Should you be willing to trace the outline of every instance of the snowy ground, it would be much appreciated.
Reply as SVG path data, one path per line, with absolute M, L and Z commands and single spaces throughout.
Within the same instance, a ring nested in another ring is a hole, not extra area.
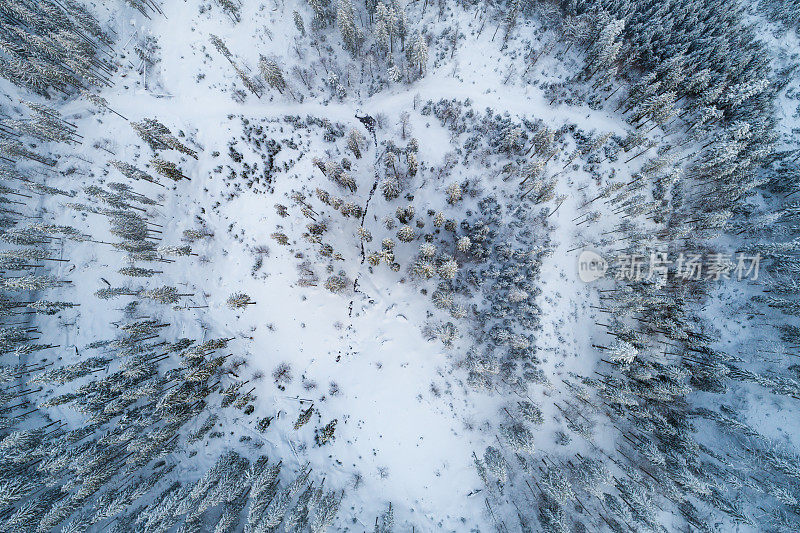
M 236 347 L 249 361 L 244 377 L 259 373 L 266 377 L 254 383 L 259 416 L 279 416 L 264 436 L 252 430 L 252 421 L 238 420 L 238 433 L 222 440 L 250 436 L 279 449 L 281 455 L 322 468 L 332 457 L 339 467 L 326 471 L 330 486 L 348 489 L 340 520 L 367 522 L 392 501 L 400 520 L 431 530 L 436 525 L 453 532 L 487 524 L 482 500 L 465 496 L 480 487 L 471 456 L 495 440 L 490 428 L 499 407 L 488 395 L 466 395 L 463 372 L 451 367 L 460 354 L 422 336 L 427 302 L 410 283 L 397 285 L 393 276 L 365 278 L 351 319 L 346 298 L 330 294 L 321 287 L 299 288 L 292 254 L 268 239 L 275 227 L 288 224 L 275 213 L 274 202 L 288 203 L 288 192 L 319 180 L 308 158 L 276 178 L 274 193 L 262 194 L 233 189 L 214 168 L 229 163 L 227 142 L 241 134 L 241 115 L 255 122 L 291 114 L 320 116 L 355 128 L 354 110 L 387 114 L 392 125 L 400 111 L 410 109 L 415 93 L 426 99 L 471 98 L 477 110 L 487 106 L 525 116 L 539 117 L 555 127 L 573 119 L 623 131 L 611 113 L 549 106 L 539 89 L 523 84 L 503 85 L 500 76 L 503 56 L 486 31 L 475 42 L 461 48 L 450 68 L 443 66 L 409 88 L 401 86 L 368 98 L 324 105 L 249 96 L 244 104 L 232 101 L 227 93 L 236 82 L 231 66 L 209 46 L 209 33 L 218 34 L 244 63 L 254 66 L 259 54 L 291 56 L 290 39 L 264 37 L 263 27 L 279 28 L 293 10 L 288 4 L 276 10 L 246 5 L 243 23 L 233 27 L 213 11 L 199 15 L 196 3 L 166 3 L 164 19 L 118 18 L 119 43 L 130 43 L 123 51 L 134 64 L 139 62 L 128 50 L 141 35 L 154 35 L 160 45 L 162 58 L 157 71 L 136 72 L 125 59 L 114 89 L 102 93 L 111 107 L 132 120 L 156 115 L 174 131 L 183 130 L 203 151 L 198 162 L 184 158 L 182 168 L 191 179 L 167 191 L 149 184 L 150 193 L 164 199 L 163 222 L 173 236 L 196 226 L 199 218 L 215 236 L 193 247 L 199 258 L 181 258 L 167 268 L 176 285 L 195 295 L 187 303 L 208 308 L 164 313 L 174 336 L 237 337 Z M 577 250 L 567 253 L 577 238 L 565 235 L 542 273 L 544 328 L 538 348 L 545 358 L 548 376 L 571 370 L 586 374 L 595 361 L 584 332 L 594 325 L 586 309 L 588 289 L 576 279 Z M 100 124 L 89 118 L 79 125 L 88 138 L 108 139 L 115 158 L 136 163 L 137 141 L 125 120 L 107 113 Z M 449 134 L 432 118 L 412 112 L 412 130 L 420 141 L 422 162 L 437 166 L 450 143 Z M 323 449 L 313 446 L 313 423 L 294 433 L 291 427 L 303 404 L 297 398 L 313 400 L 323 423 L 338 418 L 337 440 Z M 281 362 L 290 362 L 295 380 L 282 392 L 272 383 L 271 372 Z M 238 291 L 246 292 L 258 305 L 234 313 L 224 305 L 228 295 Z M 570 198 L 551 221 L 555 229 L 575 217 L 579 198 Z M 104 326 L 104 317 L 94 314 L 94 324 L 81 317 L 84 337 Z M 83 143 L 86 159 L 97 162 L 112 157 Z M 85 258 L 80 269 L 88 270 L 106 257 Z M 260 159 L 243 148 L 241 140 L 237 146 L 252 162 Z M 501 180 L 488 178 L 484 187 L 504 186 Z M 547 418 L 555 408 L 541 397 Z M 553 435 L 543 435 L 537 444 L 544 447 Z M 568 194 L 577 184 L 566 182 L 561 186 Z M 254 274 L 250 272 L 259 257 L 264 263 Z M 538 68 L 546 72 L 552 65 L 543 60 Z M 339 393 L 330 395 L 330 383 L 338 385 Z M 366 194 L 370 185 L 363 182 L 359 193 Z M 121 278 L 108 280 L 113 286 L 125 281 Z M 80 337 L 64 341 L 80 346 Z M 442 192 L 446 184 L 434 184 Z
M 466 371 L 458 365 L 471 343 L 468 328 L 451 348 L 424 335 L 430 303 L 415 283 L 383 268 L 370 273 L 359 263 L 354 234 L 343 231 L 337 237 L 349 278 L 359 278 L 361 294 L 338 295 L 298 284 L 298 264 L 307 259 L 324 280 L 323 267 L 300 237 L 304 225 L 293 209 L 289 218 L 280 218 L 273 204 L 291 205 L 290 192 L 304 188 L 310 192 L 324 180 L 310 158 L 324 155 L 320 131 L 295 131 L 282 120 L 285 115 L 314 116 L 357 129 L 356 112 L 387 115 L 387 127 L 378 131 L 378 139 L 397 137 L 399 112 L 410 111 L 412 133 L 420 142 L 420 159 L 429 169 L 442 165 L 443 156 L 461 143 L 432 116 L 422 116 L 414 100 L 471 99 L 475 111 L 490 107 L 517 117 L 540 118 L 553 128 L 577 121 L 584 129 L 625 135 L 624 122 L 613 111 L 615 100 L 599 111 L 583 107 L 550 106 L 541 88 L 525 82 L 522 51 L 512 60 L 492 38 L 493 27 L 465 38 L 458 51 L 413 85 L 396 85 L 369 98 L 353 75 L 353 92 L 343 101 L 310 98 L 302 104 L 269 91 L 260 99 L 248 94 L 242 103 L 232 99 L 233 88 L 243 89 L 230 65 L 208 42 L 212 33 L 223 39 L 241 64 L 255 70 L 260 54 L 303 63 L 294 40 L 309 59 L 317 54 L 298 35 L 291 20 L 293 10 L 308 14 L 305 2 L 244 3 L 241 23 L 234 25 L 214 7 L 193 0 L 164 3 L 165 16 L 147 20 L 129 10 L 98 6 L 99 15 L 113 21 L 122 58 L 114 87 L 101 93 L 112 109 L 132 120 L 154 116 L 202 150 L 198 161 L 180 158 L 181 167 L 190 180 L 165 189 L 151 184 L 137 184 L 137 191 L 159 199 L 158 216 L 176 246 L 183 230 L 202 227 L 214 235 L 192 245 L 197 256 L 178 258 L 158 280 L 194 294 L 184 302 L 199 309 L 163 309 L 159 317 L 173 337 L 235 337 L 231 351 L 248 361 L 241 374 L 258 398 L 254 417 L 233 413 L 223 426 L 228 432 L 197 459 L 212 462 L 219 447 L 246 436 L 301 464 L 308 461 L 327 476 L 326 485 L 346 490 L 337 525 L 361 532 L 392 501 L 401 530 L 481 531 L 490 525 L 471 456 L 495 441 L 496 419 L 505 401 L 497 395 L 472 392 L 465 386 Z M 559 415 L 554 405 L 565 391 L 559 380 L 570 372 L 590 376 L 600 355 L 590 345 L 606 342 L 595 323 L 605 319 L 588 306 L 598 304 L 596 289 L 577 278 L 577 258 L 582 245 L 591 245 L 619 219 L 604 217 L 604 226 L 573 226 L 581 207 L 600 187 L 584 170 L 561 175 L 557 191 L 568 198 L 548 222 L 554 250 L 541 269 L 542 328 L 535 346 L 551 385 L 532 392 L 548 420 Z M 105 161 L 114 158 L 144 166 L 149 158 L 126 121 L 116 115 L 90 116 L 82 99 L 64 110 L 86 138 L 79 150 L 81 177 L 64 178 L 54 185 L 75 188 L 106 172 Z M 243 140 L 242 119 L 264 126 L 272 138 L 295 140 L 300 149 L 280 151 L 273 183 L 248 186 L 242 179 L 227 179 L 231 139 L 246 162 L 263 164 L 260 154 Z M 73 280 L 91 276 L 90 287 L 104 288 L 95 267 L 108 265 L 108 283 L 117 287 L 127 280 L 113 272 L 122 265 L 122 257 L 105 247 L 76 247 L 56 275 Z M 110 314 L 81 313 L 77 326 L 67 325 L 58 334 L 58 345 L 82 347 L 121 316 L 114 301 L 106 303 Z M 424 171 L 413 185 L 417 205 L 439 205 L 447 186 L 461 175 L 439 181 Z M 145 34 L 157 38 L 161 61 L 142 73 L 132 47 Z M 481 187 L 507 198 L 520 193 L 493 168 L 478 176 Z M 358 174 L 358 198 L 363 206 L 372 185 L 374 147 L 369 148 Z M 566 76 L 564 62 L 548 55 L 527 76 L 542 80 Z M 337 418 L 336 441 L 321 448 L 314 445 L 314 429 Z M 246 292 L 257 304 L 234 312 L 224 304 L 231 293 Z M 535 435 L 538 449 L 555 449 L 553 426 L 546 425 Z M 292 381 L 278 389 L 271 373 L 284 361 L 291 366 Z M 313 403 L 317 411 L 309 424 L 297 431 L 291 428 L 300 411 Z M 92 228 L 102 218 L 63 213 L 63 221 Z M 603 166 L 623 182 L 631 177 L 631 167 L 619 161 Z M 288 234 L 291 245 L 282 248 L 269 237 L 279 227 Z M 597 442 L 613 445 L 614 429 L 597 429 Z M 276 416 L 265 434 L 253 429 L 257 418 Z M 465 29 L 474 24 L 473 13 L 456 13 Z M 83 293 L 79 301 L 85 308 L 98 305 L 91 293 Z M 321 72 L 311 94 L 325 95 Z M 368 223 L 380 226 L 378 215 L 368 214 Z M 519 30 L 534 39 L 535 27 Z M 562 170 L 557 158 L 549 173 Z M 93 146 L 100 141 L 113 155 Z M 106 179 L 119 180 L 115 170 Z

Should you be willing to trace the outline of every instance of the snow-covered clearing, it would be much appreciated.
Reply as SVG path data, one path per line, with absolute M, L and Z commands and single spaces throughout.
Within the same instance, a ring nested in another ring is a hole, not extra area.
M 796 78 L 774 93 L 776 123 L 735 109 L 791 75 L 749 85 L 760 58 L 702 71 L 695 60 L 626 56 L 658 33 L 633 41 L 622 28 L 643 26 L 640 18 L 612 18 L 619 5 L 586 16 L 582 6 L 461 4 L 454 2 L 390 4 L 396 27 L 383 45 L 381 10 L 349 5 L 289 0 L 233 3 L 184 0 L 138 11 L 120 2 L 99 2 L 92 11 L 115 38 L 107 53 L 117 68 L 93 99 L 67 99 L 57 109 L 81 141 L 77 144 L 31 143 L 59 160 L 50 167 L 27 160 L 19 168 L 61 190 L 29 204 L 49 225 L 47 273 L 59 281 L 50 298 L 76 304 L 55 318 L 25 317 L 40 342 L 59 349 L 59 366 L 99 359 L 78 376 L 115 377 L 120 368 L 135 377 L 176 353 L 203 364 L 170 369 L 113 397 L 102 386 L 58 377 L 41 387 L 47 414 L 74 429 L 91 420 L 116 428 L 74 458 L 121 465 L 148 446 L 132 436 L 142 432 L 155 443 L 157 465 L 130 471 L 162 484 L 160 467 L 185 484 L 141 500 L 202 529 L 240 513 L 251 495 L 217 494 L 197 480 L 230 451 L 283 462 L 280 491 L 256 531 L 288 524 L 287 507 L 310 514 L 324 494 L 298 493 L 308 480 L 341 501 L 333 526 L 336 530 L 390 532 L 390 515 L 398 531 L 637 530 L 693 530 L 708 517 L 723 531 L 758 529 L 762 519 L 743 520 L 758 508 L 779 524 L 792 492 L 773 479 L 795 476 L 797 380 L 780 368 L 798 333 L 774 308 L 793 304 L 768 298 L 797 286 L 765 271 L 769 292 L 756 282 L 682 283 L 666 274 L 628 283 L 612 269 L 605 278 L 587 284 L 577 275 L 580 252 L 591 249 L 610 261 L 619 254 L 748 251 L 768 232 L 745 224 L 753 216 L 793 219 L 792 190 L 769 165 L 789 167 L 798 120 Z M 754 12 L 746 16 L 762 34 L 776 71 L 796 64 L 798 41 Z M 188 417 L 165 429 L 157 416 L 140 426 L 130 406 L 152 393 Z M 143 142 L 141 121 L 155 118 L 176 136 L 164 148 Z M 783 273 L 797 267 L 793 242 L 771 243 L 771 265 Z M 87 504 L 78 490 L 45 517 L 56 526 Z M 742 486 L 773 498 L 767 509 L 728 501 Z M 133 215 L 142 216 L 139 245 L 157 243 L 159 253 L 137 250 L 125 232 Z M 19 111 L 23 91 L 2 81 L 9 107 Z M 122 163 L 161 177 L 123 180 Z M 51 366 L 55 361 L 25 352 L 18 363 Z M 190 348 L 178 339 L 228 340 Z M 768 159 L 772 149 L 771 127 L 784 158 Z M 189 444 L 175 445 L 185 422 Z M 791 228 L 775 232 L 784 241 L 794 237 Z M 649 60 L 660 67 L 638 78 Z M 707 61 L 704 43 L 691 51 Z M 748 73 L 739 86 L 730 72 Z
M 175 131 L 184 131 L 202 151 L 197 162 L 181 157 L 181 169 L 191 180 L 165 189 L 147 184 L 139 191 L 162 199 L 159 221 L 173 237 L 199 224 L 215 236 L 192 247 L 198 257 L 184 257 L 165 268 L 166 282 L 194 295 L 185 304 L 202 308 L 165 311 L 162 319 L 175 337 L 234 338 L 238 354 L 248 362 L 242 377 L 265 376 L 253 381 L 258 416 L 277 416 L 264 436 L 252 429 L 254 420 L 240 419 L 217 445 L 247 436 L 275 448 L 279 455 L 322 469 L 334 459 L 335 470 L 324 470 L 331 487 L 349 487 L 340 520 L 369 520 L 392 501 L 400 521 L 455 531 L 483 525 L 487 517 L 481 498 L 466 498 L 480 486 L 471 455 L 496 441 L 494 422 L 503 399 L 467 392 L 464 370 L 454 366 L 472 341 L 468 331 L 453 348 L 422 336 L 428 302 L 411 281 L 398 284 L 392 271 L 361 278 L 351 315 L 346 297 L 331 294 L 320 287 L 300 287 L 293 248 L 279 247 L 268 238 L 275 228 L 290 225 L 275 212 L 274 203 L 288 203 L 290 191 L 317 186 L 319 175 L 307 157 L 298 161 L 299 151 L 283 150 L 276 156 L 276 168 L 288 163 L 290 169 L 276 174 L 271 183 L 246 187 L 241 179 L 227 179 L 228 145 L 232 140 L 246 162 L 263 165 L 261 154 L 242 140 L 242 118 L 270 129 L 267 138 L 291 139 L 311 155 L 320 150 L 320 136 L 297 134 L 280 123 L 285 115 L 314 116 L 357 128 L 356 112 L 387 115 L 388 131 L 378 131 L 379 140 L 394 130 L 401 110 L 411 112 L 411 130 L 420 143 L 420 159 L 432 168 L 460 144 L 434 119 L 413 110 L 415 94 L 434 101 L 441 98 L 472 99 L 474 109 L 490 108 L 516 116 L 540 118 L 555 129 L 569 122 L 621 134 L 625 124 L 609 110 L 596 111 L 566 106 L 550 106 L 539 88 L 524 84 L 503 85 L 500 75 L 508 60 L 487 32 L 462 46 L 454 58 L 417 83 L 342 102 L 295 102 L 277 95 L 233 101 L 229 93 L 236 84 L 236 73 L 209 45 L 209 34 L 219 35 L 245 64 L 256 65 L 259 55 L 291 56 L 293 35 L 268 37 L 264 29 L 290 25 L 291 4 L 270 9 L 252 2 L 243 6 L 242 24 L 228 25 L 214 9 L 200 14 L 197 2 L 165 4 L 165 16 L 149 21 L 140 16 L 123 17 L 111 9 L 108 13 L 127 57 L 113 87 L 101 93 L 111 108 L 133 121 L 155 115 Z M 559 231 L 555 251 L 542 267 L 542 333 L 536 338 L 546 374 L 554 381 L 569 371 L 588 374 L 597 359 L 585 333 L 594 329 L 589 288 L 577 280 L 577 235 Z M 108 112 L 101 117 L 86 116 L 77 122 L 86 139 L 79 152 L 88 162 L 114 158 L 137 163 L 140 144 L 125 120 Z M 553 232 L 571 225 L 587 195 L 575 195 L 576 188 L 591 185 L 587 177 L 571 176 L 558 186 L 569 199 L 549 221 Z M 321 424 L 338 419 L 336 442 L 326 447 L 314 447 L 311 423 L 298 432 L 291 428 L 298 413 L 313 402 Z M 80 331 L 65 333 L 64 344 L 80 346 L 107 327 L 107 315 L 82 315 Z M 156 68 L 137 72 L 132 46 L 144 35 L 153 36 L 160 46 Z M 420 200 L 436 205 L 447 184 L 422 177 L 411 188 Z M 96 249 L 95 256 L 71 259 L 79 266 L 72 276 L 91 275 L 97 262 L 111 261 Z M 247 293 L 257 305 L 234 312 L 224 302 L 234 291 Z M 275 367 L 288 362 L 294 379 L 278 389 L 270 377 Z M 556 414 L 552 402 L 559 397 L 556 390 L 538 394 L 546 418 Z M 368 167 L 359 176 L 359 198 L 365 202 L 374 175 Z M 483 175 L 481 187 L 516 192 L 498 177 Z M 355 253 L 353 234 L 342 234 L 335 248 Z M 81 116 L 86 102 L 75 101 L 64 113 Z M 537 446 L 547 448 L 554 435 L 548 431 L 537 437 Z M 557 63 L 542 61 L 536 68 L 542 76 Z M 92 147 L 102 141 L 114 156 Z M 344 265 L 357 265 L 357 258 L 347 256 Z M 126 279 L 107 279 L 115 287 Z M 94 224 L 91 214 L 80 224 Z M 347 272 L 353 278 L 367 269 Z M 90 293 L 83 305 L 92 305 Z

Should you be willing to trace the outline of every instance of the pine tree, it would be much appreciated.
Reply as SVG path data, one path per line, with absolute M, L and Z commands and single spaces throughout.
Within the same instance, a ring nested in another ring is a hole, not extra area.
M 413 241 L 416 237 L 416 233 L 411 227 L 407 225 L 403 225 L 397 232 L 397 238 L 402 242 L 409 242 Z
M 144 290 L 138 293 L 139 297 L 151 299 L 159 303 L 166 304 L 170 304 L 177 303 L 182 296 L 193 296 L 193 294 L 180 294 L 177 288 L 170 286 L 163 286 L 154 289 Z
M 362 155 L 362 150 L 366 148 L 366 139 L 363 134 L 359 131 L 355 129 L 351 129 L 348 134 L 347 141 L 347 148 L 352 152 L 356 159 L 360 159 Z
M 451 280 L 455 278 L 458 272 L 459 265 L 455 260 L 451 259 L 446 261 L 445 261 L 439 266 L 437 270 L 441 278 L 447 280 Z
M 249 295 L 242 293 L 235 293 L 228 298 L 226 302 L 227 306 L 233 309 L 241 309 L 245 308 L 249 305 L 254 305 L 256 302 L 251 301 Z
M 232 0 L 216 0 L 222 9 L 230 18 L 233 23 L 237 23 L 241 21 L 240 6 Z
M 197 159 L 197 153 L 186 146 L 171 134 L 170 130 L 156 119 L 144 119 L 139 122 L 130 122 L 131 126 L 134 130 L 150 147 L 154 151 L 173 149 Z
M 187 176 L 185 176 L 177 165 L 171 162 L 162 159 L 156 156 L 152 158 L 150 162 L 158 173 L 165 177 L 177 182 L 183 179 L 190 180 Z
M 313 510 L 318 503 L 317 498 L 322 498 L 322 488 L 316 490 L 312 482 L 300 495 L 297 501 L 291 510 L 286 514 L 283 524 L 284 530 L 288 533 L 298 533 L 306 529 L 308 522 L 309 512 Z
M 289 508 L 289 506 L 295 495 L 302 490 L 307 481 L 310 472 L 305 466 L 295 480 L 277 494 L 275 496 L 266 508 L 259 523 L 259 529 L 264 529 L 275 528 L 280 524 Z
M 294 430 L 298 430 L 309 421 L 314 412 L 313 403 L 309 408 L 302 411 L 299 416 L 293 427 Z
M 418 33 L 412 43 L 410 50 L 410 60 L 412 64 L 419 69 L 419 77 L 423 76 L 427 68 L 428 50 L 427 43 L 421 33 Z
M 511 33 L 516 25 L 519 15 L 521 4 L 521 0 L 511 0 L 507 8 L 504 18 L 505 30 L 504 29 L 503 43 L 507 42 Z
M 484 464 L 488 472 L 492 473 L 501 485 L 507 481 L 509 465 L 499 450 L 489 445 L 484 452 Z
M 315 16 L 314 18 L 315 22 L 324 26 L 328 23 L 328 0 L 309 0 L 309 3 L 313 11 Z
M 212 44 L 218 52 L 222 54 L 229 62 L 233 63 L 232 54 L 227 47 L 222 39 L 217 36 L 213 34 L 210 34 L 210 40 Z
M 275 60 L 261 56 L 259 63 L 259 69 L 264 80 L 268 85 L 282 94 L 287 88 L 287 86 L 281 69 Z
M 337 493 L 329 490 L 316 504 L 309 512 L 309 518 L 308 522 L 311 533 L 323 533 L 332 525 L 341 503 L 343 496 L 343 492 Z
M 162 271 L 157 271 L 152 269 L 148 269 L 136 267 L 124 267 L 118 271 L 120 274 L 132 277 L 151 277 L 156 274 L 163 273 Z
M 187 245 L 188 246 L 161 246 L 156 249 L 157 252 L 162 255 L 179 256 L 187 256 L 191 255 L 191 247 Z
M 248 90 L 259 98 L 262 96 L 263 90 L 263 84 L 255 78 L 250 76 L 250 75 L 237 65 L 233 64 L 235 71 L 245 87 Z
M 6 289 L 16 291 L 38 291 L 58 286 L 59 283 L 57 279 L 48 275 L 42 276 L 27 275 L 13 278 L 6 278 L 1 282 Z
M 58 163 L 55 159 L 42 155 L 26 148 L 21 142 L 14 140 L 0 140 L 0 153 L 4 154 L 9 157 L 0 156 L 0 158 L 9 160 L 10 161 L 15 161 L 21 158 L 37 162 L 49 167 L 54 167 Z
M 523 453 L 532 454 L 534 450 L 533 436 L 529 429 L 521 423 L 514 422 L 508 425 L 501 426 L 500 431 L 501 435 L 514 450 Z
M 393 508 L 390 502 L 387 511 L 380 516 L 376 518 L 374 533 L 392 533 L 394 526 L 394 513 Z
M 622 42 L 619 38 L 625 26 L 625 21 L 621 19 L 611 19 L 605 21 L 601 21 L 602 26 L 597 37 L 593 43 L 589 51 L 589 63 L 586 67 L 591 70 L 588 76 L 590 78 L 600 69 L 608 70 L 617 59 L 622 46 Z
M 85 90 L 83 90 L 82 93 L 84 97 L 98 107 L 112 112 L 121 118 L 127 121 L 128 119 L 110 107 L 108 103 L 105 99 L 100 96 Z
M 124 162 L 116 160 L 112 160 L 108 162 L 121 173 L 128 178 L 136 181 L 141 180 L 150 182 L 162 186 L 154 177 L 139 169 L 134 166 Z
M 304 37 L 306 34 L 302 16 L 296 11 L 293 11 L 293 20 L 298 31 Z
M 337 24 L 340 30 L 346 48 L 354 57 L 359 53 L 361 37 L 358 30 L 355 25 L 353 12 L 353 8 L 351 0 L 338 0 L 337 7 Z
M 338 420 L 334 419 L 327 424 L 322 428 L 315 431 L 315 441 L 318 446 L 322 446 L 334 440 L 335 438 L 335 430 Z
M 391 53 L 392 47 L 392 35 L 391 22 L 388 8 L 386 6 L 381 0 L 377 4 L 375 12 L 375 22 L 373 31 L 376 42 L 380 50 Z
M 571 484 L 564 474 L 558 468 L 548 468 L 541 478 L 541 486 L 548 496 L 563 506 L 576 498 Z
M 463 194 L 461 186 L 457 183 L 453 183 L 447 187 L 446 191 L 448 196 L 446 201 L 450 204 L 456 204 L 461 201 Z

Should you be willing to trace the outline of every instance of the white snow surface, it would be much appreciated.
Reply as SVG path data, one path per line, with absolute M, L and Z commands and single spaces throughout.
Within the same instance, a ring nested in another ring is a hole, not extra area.
M 153 307 L 172 338 L 235 338 L 228 351 L 248 362 L 239 372 L 242 380 L 264 375 L 244 386 L 258 396 L 254 416 L 222 412 L 224 437 L 209 441 L 196 457 L 183 460 L 179 467 L 187 480 L 214 461 L 221 447 L 236 445 L 242 435 L 264 444 L 259 453 L 275 454 L 295 469 L 307 461 L 326 478 L 326 486 L 346 491 L 335 527 L 363 532 L 392 501 L 400 531 L 484 531 L 491 527 L 471 455 L 496 442 L 498 412 L 509 400 L 498 395 L 467 390 L 466 371 L 458 366 L 470 344 L 469 330 L 450 348 L 424 335 L 430 301 L 413 281 L 382 267 L 369 274 L 360 266 L 355 235 L 341 230 L 334 247 L 346 257 L 341 266 L 352 280 L 359 276 L 360 294 L 333 295 L 322 287 L 323 265 L 314 265 L 322 278 L 317 287 L 298 286 L 298 251 L 314 264 L 316 257 L 300 236 L 304 221 L 278 216 L 273 204 L 291 205 L 290 191 L 333 187 L 311 163 L 311 156 L 325 156 L 318 130 L 300 134 L 281 121 L 285 115 L 314 116 L 359 129 L 355 113 L 386 114 L 387 130 L 378 130 L 378 139 L 396 133 L 400 112 L 410 111 L 413 135 L 419 139 L 421 162 L 435 168 L 458 143 L 435 117 L 419 115 L 413 100 L 471 99 L 476 112 L 488 107 L 517 116 L 541 118 L 554 128 L 575 121 L 584 129 L 625 134 L 624 122 L 613 111 L 615 99 L 604 110 L 550 105 L 539 87 L 521 81 L 523 53 L 511 59 L 488 27 L 480 36 L 469 35 L 475 12 L 455 12 L 467 37 L 456 53 L 412 85 L 398 84 L 369 98 L 360 88 L 355 62 L 342 69 L 352 74 L 353 92 L 342 101 L 328 101 L 319 71 L 315 95 L 300 103 L 268 89 L 260 100 L 250 93 L 242 104 L 230 98 L 233 87 L 244 90 L 230 64 L 210 45 L 209 34 L 219 35 L 240 63 L 256 72 L 259 55 L 279 57 L 286 66 L 315 60 L 317 52 L 295 30 L 291 12 L 298 10 L 310 26 L 309 7 L 302 1 L 243 2 L 241 22 L 235 25 L 212 3 L 190 0 L 163 2 L 164 15 L 148 20 L 129 8 L 110 3 L 96 6 L 96 12 L 117 31 L 117 51 L 125 54 L 112 87 L 100 93 L 113 109 L 132 120 L 155 116 L 174 132 L 183 131 L 200 160 L 168 154 L 192 180 L 163 188 L 139 181 L 134 190 L 160 200 L 154 221 L 164 226 L 165 244 L 179 244 L 182 230 L 198 227 L 198 216 L 215 236 L 192 244 L 194 256 L 177 258 L 156 281 L 195 295 L 184 302 L 199 309 Z M 609 341 L 594 323 L 604 321 L 588 305 L 598 305 L 596 289 L 577 280 L 577 247 L 595 242 L 618 219 L 607 215 L 603 226 L 576 226 L 571 222 L 600 186 L 584 171 L 561 175 L 558 192 L 569 196 L 549 222 L 555 249 L 542 268 L 538 305 L 542 307 L 543 330 L 537 334 L 537 351 L 553 387 L 530 391 L 549 421 L 556 415 L 560 378 L 570 371 L 590 376 L 600 355 L 590 345 Z M 75 165 L 83 175 L 53 179 L 52 185 L 76 189 L 108 171 L 107 181 L 125 181 L 104 163 L 115 158 L 144 168 L 150 153 L 124 119 L 113 114 L 93 115 L 86 100 L 75 100 L 62 110 L 85 137 Z M 241 117 L 268 128 L 274 139 L 293 138 L 310 152 L 300 160 L 288 149 L 278 154 L 277 163 L 291 168 L 276 175 L 272 190 L 231 186 L 215 168 L 229 164 L 228 141 L 238 139 L 236 147 L 250 163 L 262 160 L 243 140 Z M 112 337 L 124 299 L 99 302 L 89 291 L 72 291 L 69 298 L 82 305 L 78 320 L 51 334 L 53 343 L 65 347 L 65 361 L 93 339 Z M 55 275 L 95 290 L 107 287 L 97 276 L 97 266 L 107 266 L 112 287 L 131 282 L 114 271 L 125 265 L 122 255 L 108 246 L 66 245 Z M 424 171 L 413 185 L 416 201 L 441 210 L 445 188 L 463 175 L 439 181 Z M 162 58 L 155 71 L 139 72 L 133 45 L 143 34 L 156 37 Z M 369 148 L 358 173 L 356 198 L 363 206 L 372 184 L 374 147 Z M 513 183 L 502 182 L 498 169 L 478 169 L 482 186 L 506 197 L 517 193 Z M 103 217 L 62 210 L 60 220 L 102 235 Z M 544 56 L 530 75 L 541 80 L 565 76 L 561 60 Z M 314 429 L 337 418 L 336 441 L 321 447 L 314 444 Z M 273 383 L 272 371 L 283 362 L 290 363 L 294 379 L 281 390 Z M 233 312 L 224 302 L 233 292 L 246 292 L 257 304 Z M 295 432 L 291 425 L 311 400 L 317 410 L 311 422 Z M 553 427 L 545 426 L 536 432 L 537 449 L 553 448 Z M 611 447 L 618 434 L 613 428 L 596 428 L 597 443 Z M 254 430 L 255 418 L 277 416 L 264 434 Z M 289 236 L 291 246 L 282 247 L 269 237 L 278 228 Z M 381 222 L 371 211 L 366 222 L 378 236 Z M 621 161 L 614 164 L 620 181 L 632 173 Z M 435 10 L 430 9 L 423 20 L 430 28 L 437 23 Z M 59 200 L 50 198 L 44 208 L 59 214 Z M 533 23 L 517 31 L 536 40 Z M 102 138 L 113 155 L 93 147 Z M 514 82 L 502 83 L 509 69 L 515 69 Z M 55 409 L 61 418 L 76 417 L 72 411 Z M 562 165 L 556 160 L 548 167 L 553 175 Z M 303 59 L 294 49 L 299 38 Z M 339 393 L 329 393 L 332 381 Z

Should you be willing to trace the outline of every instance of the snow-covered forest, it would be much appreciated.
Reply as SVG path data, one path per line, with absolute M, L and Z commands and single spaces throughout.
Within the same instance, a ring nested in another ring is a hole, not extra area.
M 800 1 L 781 0 L 0 0 L 0 532 L 549 532 L 798 532 L 800 521 Z

